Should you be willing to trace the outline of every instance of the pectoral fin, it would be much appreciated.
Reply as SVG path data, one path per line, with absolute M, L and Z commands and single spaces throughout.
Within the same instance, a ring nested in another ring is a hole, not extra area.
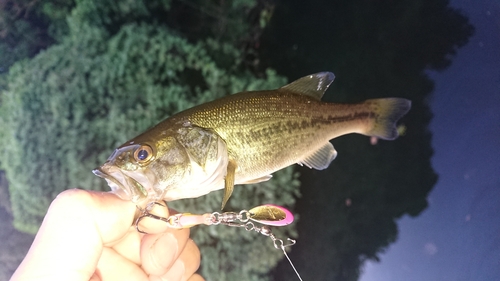
M 337 152 L 334 148 L 332 144 L 329 142 L 323 146 L 306 157 L 302 160 L 297 163 L 300 165 L 304 165 L 310 168 L 313 168 L 318 170 L 322 170 L 327 168 L 332 161 L 336 158 Z
M 225 182 L 224 195 L 222 203 L 221 210 L 223 210 L 232 193 L 234 188 L 235 174 L 236 169 L 237 165 L 236 162 L 232 159 L 230 159 L 227 166 L 227 171 L 225 179 Z

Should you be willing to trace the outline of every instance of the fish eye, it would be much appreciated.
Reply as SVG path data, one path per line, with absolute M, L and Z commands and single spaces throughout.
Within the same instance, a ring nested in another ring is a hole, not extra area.
M 153 157 L 153 152 L 152 148 L 148 145 L 142 145 L 134 151 L 134 157 L 136 161 L 142 164 L 147 162 L 151 160 Z

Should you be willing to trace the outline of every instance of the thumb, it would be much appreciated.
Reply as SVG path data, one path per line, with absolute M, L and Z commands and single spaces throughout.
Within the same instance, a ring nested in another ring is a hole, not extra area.
M 10 280 L 89 280 L 93 274 L 105 243 L 111 243 L 123 237 L 130 228 L 136 208 L 133 203 L 119 199 L 116 195 L 109 193 L 85 191 L 85 190 L 72 189 L 65 191 L 58 195 L 51 205 L 27 255 Z

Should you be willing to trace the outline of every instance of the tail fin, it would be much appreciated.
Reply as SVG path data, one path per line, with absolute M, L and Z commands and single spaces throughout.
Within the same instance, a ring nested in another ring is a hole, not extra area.
M 410 110 L 411 106 L 411 101 L 406 99 L 400 98 L 385 98 L 381 99 L 377 99 L 367 100 L 368 103 L 370 103 L 375 112 L 376 116 L 373 123 L 371 128 L 366 132 L 366 135 L 373 136 L 383 139 L 388 140 L 392 140 L 398 137 L 398 133 L 396 125 L 396 122 Z

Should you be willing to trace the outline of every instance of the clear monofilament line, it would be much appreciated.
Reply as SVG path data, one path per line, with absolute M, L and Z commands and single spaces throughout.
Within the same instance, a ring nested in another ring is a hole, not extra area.
M 282 250 L 283 250 L 285 256 L 289 262 L 291 266 L 295 272 L 298 277 L 300 281 L 303 281 L 301 277 L 291 260 L 287 254 L 284 246 L 282 246 Z

